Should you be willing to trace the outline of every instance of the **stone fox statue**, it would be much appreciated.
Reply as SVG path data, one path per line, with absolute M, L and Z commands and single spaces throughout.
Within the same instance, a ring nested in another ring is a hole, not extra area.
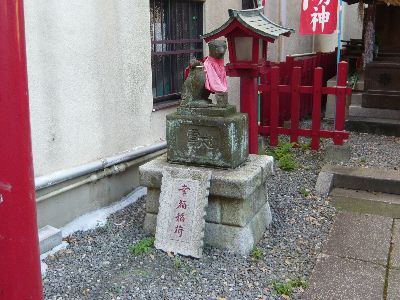
M 183 85 L 181 106 L 194 107 L 206 107 L 211 105 L 212 101 L 208 98 L 211 92 L 218 94 L 218 100 L 223 95 L 227 103 L 227 90 L 226 75 L 224 65 L 224 56 L 227 49 L 227 45 L 225 41 L 215 40 L 208 44 L 209 46 L 209 57 L 206 58 L 204 64 L 196 59 L 191 60 L 189 66 L 190 72 Z

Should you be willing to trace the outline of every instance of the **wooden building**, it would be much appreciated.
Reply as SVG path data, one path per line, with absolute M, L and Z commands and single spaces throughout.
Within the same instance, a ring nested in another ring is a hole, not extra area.
M 360 123 L 364 129 L 367 122 L 371 127 L 378 128 L 378 123 L 383 125 L 384 130 L 378 130 L 377 133 L 381 133 L 400 136 L 400 93 L 400 0 L 344 0 L 350 4 L 360 3 L 360 13 L 363 14 L 363 39 L 364 49 L 363 58 L 365 70 L 364 88 L 361 105 L 370 115 L 367 120 L 354 118 L 350 115 L 350 123 L 352 126 L 348 129 L 356 129 L 355 124 Z M 377 119 L 376 115 L 389 116 L 393 116 L 390 118 L 382 118 Z M 368 4 L 364 10 L 363 8 L 364 4 Z

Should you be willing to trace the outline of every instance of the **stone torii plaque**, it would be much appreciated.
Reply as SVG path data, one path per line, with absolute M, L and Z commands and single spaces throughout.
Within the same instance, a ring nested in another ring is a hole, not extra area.
M 205 210 L 208 204 L 208 199 L 211 175 L 211 171 L 204 170 L 201 171 L 188 168 L 164 168 L 163 173 L 160 200 L 155 239 L 155 247 L 164 251 L 176 253 L 197 258 L 202 258 L 205 221 Z

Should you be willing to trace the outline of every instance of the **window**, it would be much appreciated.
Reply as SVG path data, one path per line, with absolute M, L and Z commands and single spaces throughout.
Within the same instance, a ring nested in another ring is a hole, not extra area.
M 242 0 L 242 8 L 245 9 L 253 9 L 257 7 L 257 0 Z
M 194 58 L 201 59 L 203 56 L 203 42 L 200 37 L 203 33 L 203 2 L 194 0 L 150 0 L 151 24 L 152 49 L 153 93 L 154 103 L 159 103 L 164 101 L 180 99 L 181 88 L 184 80 L 184 70 L 188 65 L 190 59 Z

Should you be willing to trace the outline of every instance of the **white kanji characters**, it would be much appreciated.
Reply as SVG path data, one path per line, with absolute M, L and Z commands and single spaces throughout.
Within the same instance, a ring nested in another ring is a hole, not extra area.
M 330 18 L 330 12 L 327 12 L 326 10 L 326 6 L 324 5 L 321 6 L 321 11 L 319 11 L 319 7 L 318 6 L 314 7 L 314 13 L 311 14 L 311 16 L 312 20 L 311 20 L 310 24 L 312 24 L 312 30 L 315 32 L 317 28 L 317 24 L 321 25 L 322 32 L 324 31 L 325 23 L 328 23 Z M 325 2 L 328 2 L 328 5 L 330 0 L 326 0 Z M 323 0 L 320 0 L 320 2 L 321 4 Z
M 325 5 L 329 5 L 330 4 L 330 0 L 319 0 L 319 2 L 317 6 L 320 6 L 323 2 L 324 4 Z
M 308 0 L 303 0 L 303 11 L 307 11 L 308 7 Z

